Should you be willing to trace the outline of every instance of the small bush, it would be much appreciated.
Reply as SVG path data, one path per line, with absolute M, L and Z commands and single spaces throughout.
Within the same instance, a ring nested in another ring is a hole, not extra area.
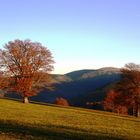
M 55 102 L 54 103 L 58 105 L 67 106 L 69 106 L 69 104 L 67 100 L 61 97 L 60 98 L 56 98 Z

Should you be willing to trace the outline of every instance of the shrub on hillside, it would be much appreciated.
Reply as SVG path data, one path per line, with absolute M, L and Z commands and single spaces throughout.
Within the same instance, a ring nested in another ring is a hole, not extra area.
M 54 103 L 58 105 L 67 106 L 69 106 L 69 104 L 67 100 L 61 97 L 60 98 L 56 98 L 55 102 Z

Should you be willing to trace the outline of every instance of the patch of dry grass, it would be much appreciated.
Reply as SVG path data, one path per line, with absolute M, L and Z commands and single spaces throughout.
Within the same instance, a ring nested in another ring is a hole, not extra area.
M 12 139 L 34 139 L 57 140 L 69 140 L 73 139 L 80 140 L 91 140 L 95 139 L 96 140 L 101 139 L 105 140 L 120 139 L 124 139 L 135 140 L 140 139 L 140 119 L 132 117 L 128 117 L 118 116 L 115 114 L 106 112 L 98 111 L 92 111 L 84 109 L 70 107 L 66 108 L 54 106 L 43 105 L 28 103 L 30 104 L 24 104 L 18 101 L 7 100 L 5 99 L 0 99 L 0 139 L 6 137 L 6 140 L 10 137 Z

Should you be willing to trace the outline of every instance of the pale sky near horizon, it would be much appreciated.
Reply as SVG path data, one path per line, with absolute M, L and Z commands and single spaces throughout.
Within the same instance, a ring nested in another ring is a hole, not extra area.
M 48 47 L 52 54 L 56 63 L 54 64 L 55 69 L 53 73 L 57 73 L 61 74 L 76 70 L 83 69 L 95 69 L 103 67 L 123 67 L 127 63 L 132 62 L 140 64 L 140 0 L 0 0 L 0 47 L 2 48 L 4 44 L 10 41 L 17 39 L 30 39 L 33 41 L 37 41 Z

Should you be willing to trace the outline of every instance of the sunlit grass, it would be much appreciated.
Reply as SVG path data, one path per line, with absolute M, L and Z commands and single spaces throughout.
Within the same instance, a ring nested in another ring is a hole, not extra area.
M 140 119 L 126 116 L 126 117 L 121 116 L 117 116 L 116 114 L 106 112 L 96 111 L 92 111 L 84 109 L 74 108 L 65 108 L 61 107 L 44 105 L 35 104 L 29 103 L 31 104 L 24 104 L 18 101 L 13 101 L 4 99 L 0 99 L 0 139 L 33 139 L 56 140 L 91 140 L 96 139 L 94 140 L 103 139 L 109 140 L 116 139 L 126 139 L 135 140 L 140 139 Z

